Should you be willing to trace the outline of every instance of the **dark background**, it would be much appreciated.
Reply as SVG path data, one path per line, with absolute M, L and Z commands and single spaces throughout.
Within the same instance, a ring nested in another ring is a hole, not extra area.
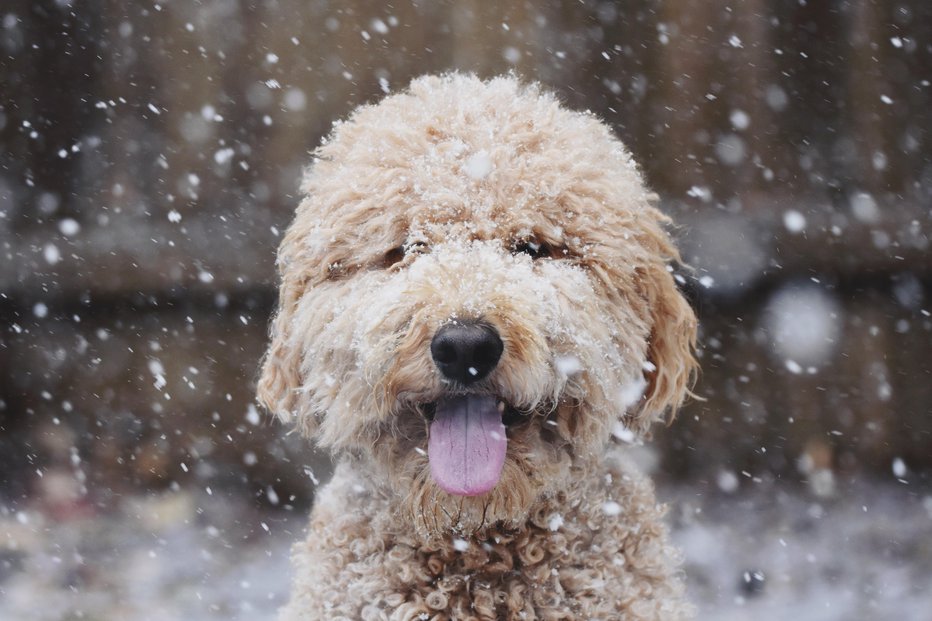
M 932 229 L 932 5 L 924 0 L 789 0 L 622 2 L 220 0 L 153 2 L 5 0 L 0 10 L 0 494 L 9 512 L 36 506 L 55 515 L 107 511 L 117 497 L 149 490 L 197 488 L 239 495 L 306 506 L 326 461 L 252 406 L 255 379 L 275 298 L 274 251 L 294 211 L 299 173 L 333 120 L 424 73 L 456 69 L 488 76 L 511 71 L 552 88 L 569 107 L 592 110 L 618 131 L 675 220 L 685 258 L 696 270 L 685 286 L 700 315 L 702 373 L 695 401 L 656 436 L 660 479 L 722 488 L 780 486 L 828 497 L 864 480 L 928 490 L 932 453 L 932 263 L 929 246 Z

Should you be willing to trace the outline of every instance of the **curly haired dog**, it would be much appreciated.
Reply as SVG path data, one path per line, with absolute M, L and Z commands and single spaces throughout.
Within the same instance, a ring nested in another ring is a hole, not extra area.
M 416 79 L 406 91 L 357 110 L 317 151 L 303 182 L 304 197 L 279 249 L 280 301 L 257 391 L 263 405 L 339 456 L 334 478 L 318 492 L 307 541 L 295 546 L 293 595 L 281 618 L 315 620 L 680 619 L 691 613 L 652 487 L 613 445 L 613 434 L 639 434 L 682 404 L 694 371 L 695 315 L 678 291 L 667 264 L 679 258 L 629 152 L 595 116 L 565 109 L 550 95 L 509 77 L 486 80 L 455 74 Z

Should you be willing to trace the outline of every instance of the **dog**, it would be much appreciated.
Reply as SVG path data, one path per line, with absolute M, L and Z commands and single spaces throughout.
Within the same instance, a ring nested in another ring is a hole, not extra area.
M 316 151 L 301 183 L 304 196 L 279 248 L 280 298 L 258 384 L 258 399 L 268 410 L 336 454 L 333 479 L 318 491 L 306 541 L 295 546 L 292 597 L 281 613 L 282 620 L 434 620 L 679 619 L 691 616 L 676 550 L 670 545 L 651 483 L 633 467 L 619 438 L 643 438 L 653 422 L 670 418 L 688 395 L 695 370 L 696 318 L 670 273 L 680 257 L 630 152 L 593 114 L 570 111 L 541 87 L 507 76 L 487 80 L 456 73 L 417 78 L 402 92 L 357 109 Z

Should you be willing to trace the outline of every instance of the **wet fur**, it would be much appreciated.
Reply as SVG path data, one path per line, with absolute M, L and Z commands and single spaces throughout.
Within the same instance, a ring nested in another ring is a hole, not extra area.
M 551 95 L 509 77 L 487 81 L 456 74 L 415 80 L 407 91 L 357 110 L 317 151 L 303 182 L 304 197 L 279 249 L 280 299 L 257 391 L 265 407 L 335 452 L 341 462 L 334 480 L 318 493 L 307 543 L 296 546 L 294 594 L 283 619 L 674 619 L 688 617 L 682 586 L 650 484 L 609 447 L 616 425 L 643 436 L 654 422 L 672 416 L 685 397 L 696 366 L 693 356 L 695 316 L 676 288 L 668 266 L 679 258 L 632 158 L 607 127 L 592 115 L 565 110 Z M 428 346 L 437 328 L 452 320 L 479 320 L 497 329 L 505 348 L 497 369 L 468 390 L 497 395 L 519 414 L 508 430 L 508 452 L 500 482 L 484 497 L 456 497 L 439 490 L 428 472 L 425 405 L 462 388 L 446 384 L 432 363 Z M 548 254 L 538 259 L 518 250 L 530 240 Z M 617 502 L 621 512 L 604 511 Z

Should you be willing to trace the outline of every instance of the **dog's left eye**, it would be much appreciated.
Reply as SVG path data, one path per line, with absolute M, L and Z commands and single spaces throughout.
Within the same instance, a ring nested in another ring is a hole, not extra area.
M 416 241 L 408 243 L 403 247 L 405 254 L 422 254 L 428 252 L 428 246 L 427 242 L 423 241 Z
M 554 256 L 551 247 L 545 243 L 540 242 L 534 239 L 526 239 L 515 243 L 512 250 L 513 254 L 518 254 L 523 253 L 528 255 L 533 259 L 548 258 Z

